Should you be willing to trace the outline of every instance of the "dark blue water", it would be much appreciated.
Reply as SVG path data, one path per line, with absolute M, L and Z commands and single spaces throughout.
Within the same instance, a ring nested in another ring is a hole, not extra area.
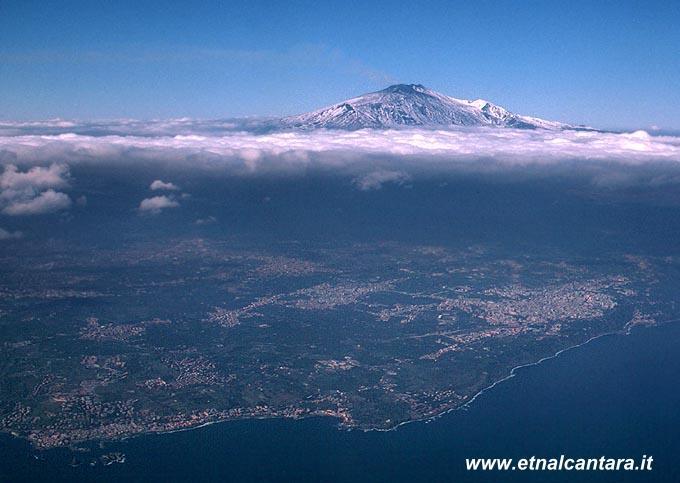
M 58 452 L 47 453 L 42 461 L 34 459 L 28 446 L 16 440 L 2 439 L 1 481 L 166 481 L 379 481 L 680 481 L 680 323 L 640 330 L 629 336 L 607 336 L 535 366 L 519 369 L 516 376 L 480 396 L 468 410 L 452 412 L 431 423 L 413 423 L 387 433 L 336 430 L 332 420 L 314 419 L 299 421 L 272 420 L 231 422 L 175 434 L 144 436 L 107 447 L 127 454 L 127 462 L 106 467 L 68 467 L 69 458 Z M 469 473 L 464 468 L 464 457 L 550 457 L 564 454 L 573 457 L 639 457 L 644 454 L 654 456 L 653 472 L 564 473 Z

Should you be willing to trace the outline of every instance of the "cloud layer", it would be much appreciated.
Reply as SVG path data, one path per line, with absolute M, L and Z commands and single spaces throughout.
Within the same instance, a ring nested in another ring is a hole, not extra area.
M 460 128 L 448 130 L 411 129 L 391 130 L 276 132 L 261 134 L 240 131 L 208 135 L 185 134 L 148 136 L 120 135 L 95 136 L 82 134 L 30 135 L 0 136 L 0 162 L 8 163 L 83 162 L 99 162 L 121 160 L 136 161 L 187 162 L 193 165 L 226 166 L 252 171 L 264 166 L 271 168 L 319 163 L 331 166 L 354 162 L 367 155 L 400 158 L 416 157 L 436 162 L 472 162 L 484 160 L 506 165 L 550 164 L 566 160 L 585 160 L 636 164 L 659 161 L 680 162 L 680 136 L 653 136 L 643 131 L 631 133 L 613 133 L 578 131 L 522 130 L 490 128 Z
M 190 195 L 182 192 L 179 186 L 168 179 L 180 179 L 188 173 L 202 171 L 212 176 L 217 172 L 232 176 L 256 176 L 262 174 L 303 173 L 309 170 L 340 174 L 359 191 L 375 191 L 389 185 L 409 185 L 420 177 L 462 172 L 479 174 L 494 173 L 513 173 L 507 179 L 522 179 L 526 176 L 577 176 L 600 188 L 608 189 L 635 185 L 672 191 L 680 182 L 680 136 L 657 136 L 641 131 L 630 133 L 611 133 L 591 131 L 563 131 L 486 128 L 370 130 L 348 131 L 225 131 L 224 124 L 212 124 L 207 121 L 176 120 L 148 122 L 145 135 L 132 135 L 144 123 L 123 121 L 98 124 L 102 131 L 116 129 L 126 134 L 97 135 L 69 133 L 53 134 L 54 129 L 86 130 L 88 125 L 59 121 L 14 126 L 20 134 L 3 135 L 0 127 L 0 215 L 21 216 L 47 214 L 69 209 L 73 203 L 67 192 L 78 179 L 71 179 L 70 171 L 100 167 L 151 175 L 143 182 L 150 192 L 127 202 L 142 215 L 157 215 L 166 210 L 180 207 Z M 152 134 L 162 123 L 164 131 L 179 131 L 175 134 Z M 74 196 L 75 204 L 85 206 L 88 199 Z M 198 224 L 215 223 L 213 218 L 197 220 Z M 193 129 L 212 134 L 189 134 Z M 1 235 L 5 238 L 14 236 L 8 232 Z M 44 129 L 50 134 L 37 134 Z

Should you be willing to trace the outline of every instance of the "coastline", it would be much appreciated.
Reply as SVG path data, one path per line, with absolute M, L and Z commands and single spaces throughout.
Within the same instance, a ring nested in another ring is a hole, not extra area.
M 379 428 L 369 429 L 364 429 L 365 432 L 374 431 L 385 432 L 395 430 L 402 426 L 412 423 L 433 421 L 445 415 L 455 411 L 467 409 L 479 396 L 492 389 L 499 384 L 508 380 L 516 376 L 516 371 L 520 369 L 539 365 L 546 361 L 554 359 L 564 353 L 584 346 L 592 342 L 601 338 L 613 336 L 627 336 L 631 335 L 631 330 L 635 327 L 628 327 L 627 325 L 618 330 L 608 332 L 594 336 L 578 344 L 564 348 L 549 356 L 544 357 L 534 362 L 519 365 L 512 368 L 507 376 L 500 379 L 485 387 L 476 393 L 467 401 L 463 404 L 446 410 L 433 416 L 401 422 L 393 428 L 383 429 Z M 654 328 L 680 321 L 680 318 L 675 318 L 653 323 L 653 325 L 641 326 L 641 328 Z M 351 430 L 355 428 L 347 428 Z
M 552 359 L 567 351 L 581 347 L 595 340 L 606 336 L 621 335 L 629 335 L 622 329 L 620 330 L 606 333 L 594 336 L 583 342 L 560 350 L 553 355 L 544 357 L 535 362 L 520 365 L 513 367 L 508 375 L 500 379 L 485 387 L 476 393 L 467 401 L 464 404 L 447 409 L 432 416 L 404 421 L 397 424 L 389 428 L 364 428 L 348 426 L 343 426 L 341 422 L 336 425 L 338 430 L 369 432 L 389 432 L 394 431 L 403 426 L 414 423 L 428 423 L 454 411 L 463 410 L 467 408 L 480 396 L 485 392 L 491 390 L 497 385 L 514 377 L 518 369 L 535 366 Z M 226 419 L 211 421 L 194 426 L 163 431 L 153 431 L 141 433 L 120 439 L 116 441 L 123 441 L 141 436 L 158 435 L 170 434 L 191 431 L 216 424 L 220 424 L 238 421 L 253 420 L 261 420 L 282 419 L 299 420 L 315 418 L 321 418 L 340 419 L 336 417 L 327 415 L 307 415 L 294 418 L 278 417 L 274 416 L 248 417 L 233 419 Z
M 480 396 L 486 392 L 491 390 L 499 384 L 515 377 L 517 370 L 528 367 L 536 366 L 546 361 L 554 359 L 558 357 L 563 353 L 586 345 L 595 340 L 609 336 L 623 335 L 625 336 L 630 334 L 622 329 L 617 331 L 608 332 L 594 336 L 581 343 L 561 349 L 552 355 L 544 357 L 534 362 L 519 365 L 512 368 L 507 376 L 497 380 L 488 386 L 484 387 L 463 404 L 446 410 L 432 416 L 425 418 L 411 420 L 402 422 L 392 428 L 384 429 L 379 428 L 367 429 L 363 429 L 364 432 L 376 431 L 381 432 L 393 431 L 404 425 L 421 422 L 427 423 L 452 412 L 467 409 Z
M 522 364 L 512 367 L 507 375 L 497 380 L 473 394 L 471 398 L 461 405 L 451 407 L 431 416 L 403 421 L 388 428 L 365 428 L 349 426 L 344 426 L 341 422 L 336 425 L 338 430 L 367 432 L 389 432 L 394 431 L 405 425 L 415 423 L 428 423 L 455 411 L 466 410 L 483 394 L 491 390 L 499 384 L 515 377 L 520 369 L 539 365 L 546 361 L 554 359 L 564 353 L 584 346 L 598 339 L 611 336 L 626 336 L 631 335 L 631 331 L 634 327 L 625 326 L 620 329 L 596 335 L 578 344 L 566 347 L 550 355 L 533 362 Z M 145 436 L 170 434 L 191 431 L 216 424 L 240 421 L 255 420 L 273 420 L 280 419 L 299 420 L 317 418 L 323 418 L 340 419 L 334 416 L 319 414 L 310 414 L 297 417 L 273 416 L 248 416 L 240 418 L 220 419 L 205 422 L 192 426 L 168 430 L 156 431 L 144 431 L 115 439 L 87 440 L 76 442 L 68 446 L 49 448 L 35 448 L 26 437 L 12 433 L 3 433 L 16 439 L 28 442 L 32 450 L 39 451 L 44 451 L 52 449 L 66 449 L 79 444 L 87 444 L 95 442 L 102 444 L 122 442 Z M 680 317 L 654 323 L 653 325 L 641 326 L 641 328 L 654 328 L 680 321 Z

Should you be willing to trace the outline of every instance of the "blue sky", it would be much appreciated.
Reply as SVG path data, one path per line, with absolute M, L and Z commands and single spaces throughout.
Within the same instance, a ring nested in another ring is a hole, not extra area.
M 680 2 L 535 1 L 459 2 L 304 1 L 152 2 L 41 2 L 0 0 L 0 119 L 75 118 L 105 118 L 220 117 L 291 114 L 308 110 L 398 82 L 416 82 L 456 97 L 485 98 L 520 113 L 603 127 L 680 129 Z

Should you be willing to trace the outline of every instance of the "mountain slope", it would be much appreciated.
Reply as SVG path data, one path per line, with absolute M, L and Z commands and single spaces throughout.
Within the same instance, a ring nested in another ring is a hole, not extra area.
M 284 127 L 307 129 L 320 128 L 332 129 L 393 128 L 405 126 L 431 126 L 435 127 L 458 126 L 492 126 L 531 129 L 571 129 L 575 127 L 566 124 L 514 114 L 501 107 L 481 99 L 472 101 L 453 98 L 431 90 L 419 84 L 397 84 L 383 90 L 363 95 L 316 111 L 284 118 L 280 121 Z

